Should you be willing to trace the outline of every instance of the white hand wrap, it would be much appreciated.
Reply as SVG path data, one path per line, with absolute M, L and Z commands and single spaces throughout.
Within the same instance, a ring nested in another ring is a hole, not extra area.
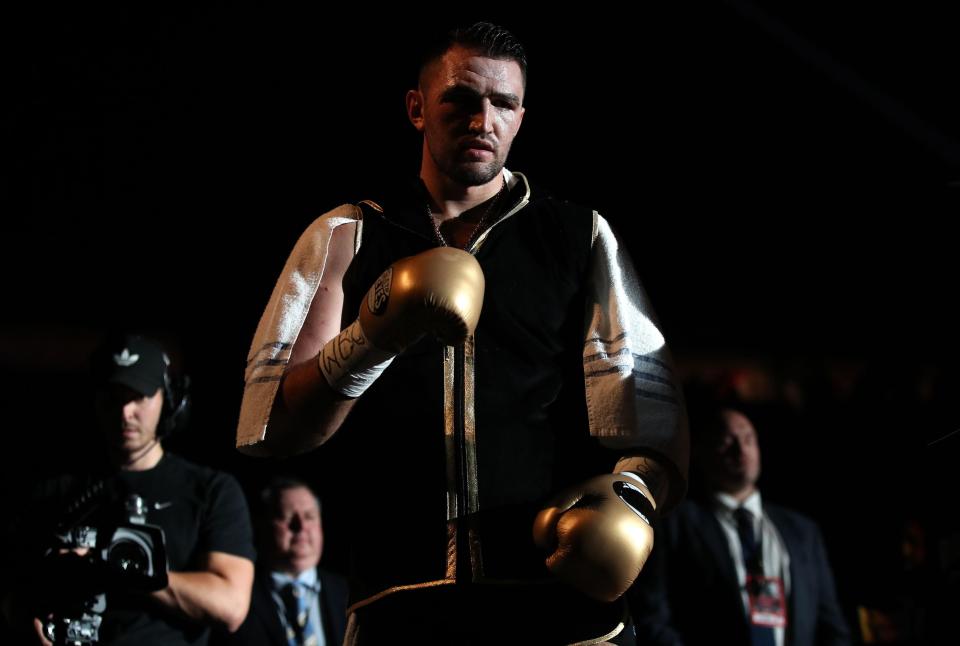
M 635 480 L 640 484 L 649 489 L 646 483 L 638 474 L 631 472 L 625 471 L 620 472 L 616 472 L 615 475 L 619 475 L 624 476 L 631 478 Z
M 643 456 L 630 456 L 621 458 L 614 467 L 614 473 L 624 474 L 631 472 L 641 477 L 644 485 L 650 492 L 658 506 L 666 500 L 669 481 L 663 468 L 653 459 Z
M 319 367 L 331 388 L 349 397 L 358 398 L 370 386 L 391 363 L 396 354 L 374 347 L 367 338 L 358 319 L 324 346 L 317 357 Z

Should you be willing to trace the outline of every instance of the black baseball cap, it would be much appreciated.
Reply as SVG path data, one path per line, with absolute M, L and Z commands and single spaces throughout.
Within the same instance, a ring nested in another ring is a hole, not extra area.
M 109 338 L 93 353 L 92 364 L 95 384 L 99 388 L 111 384 L 125 385 L 145 396 L 153 396 L 159 388 L 163 388 L 169 360 L 162 346 L 155 340 L 137 334 L 125 334 Z

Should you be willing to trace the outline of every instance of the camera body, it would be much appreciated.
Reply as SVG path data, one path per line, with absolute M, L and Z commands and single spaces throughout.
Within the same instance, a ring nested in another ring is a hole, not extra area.
M 102 615 L 106 608 L 106 593 L 119 591 L 145 593 L 165 588 L 168 584 L 165 540 L 163 528 L 146 523 L 146 504 L 140 496 L 131 493 L 125 500 L 126 513 L 113 522 L 107 521 L 95 525 L 77 524 L 56 535 L 58 546 L 49 552 L 45 574 L 60 585 L 49 597 L 52 607 L 51 618 L 43 624 L 46 637 L 55 644 L 92 644 L 98 641 Z
M 79 526 L 72 528 L 67 535 L 62 537 L 61 549 L 66 549 L 83 554 L 101 580 L 107 584 L 120 584 L 125 589 L 144 591 L 159 590 L 167 586 L 167 566 L 164 534 L 161 527 L 144 523 L 129 522 L 99 527 Z

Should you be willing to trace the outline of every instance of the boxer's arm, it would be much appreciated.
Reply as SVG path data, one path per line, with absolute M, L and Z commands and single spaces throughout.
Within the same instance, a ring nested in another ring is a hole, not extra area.
M 323 443 L 340 427 L 355 402 L 379 376 L 398 353 L 425 334 L 431 334 L 447 345 L 460 344 L 476 328 L 483 300 L 484 280 L 481 268 L 473 256 L 463 251 L 446 247 L 432 249 L 394 262 L 372 285 L 363 299 L 358 318 L 342 330 L 340 316 L 343 302 L 342 279 L 353 253 L 344 253 L 339 239 L 331 239 L 326 271 L 312 302 L 280 383 L 271 414 L 271 429 L 262 445 L 268 455 L 281 455 L 308 450 Z
M 323 275 L 301 330 L 292 348 L 288 365 L 282 377 L 270 416 L 270 431 L 261 443 L 238 447 L 242 452 L 252 455 L 267 456 L 287 455 L 307 451 L 323 443 L 341 426 L 356 400 L 333 390 L 318 368 L 317 355 L 326 343 L 340 332 L 344 294 L 342 280 L 353 258 L 357 223 L 340 225 L 333 230 Z
M 622 458 L 614 471 L 638 473 L 648 485 L 662 511 L 675 505 L 685 493 L 689 446 L 685 407 L 666 341 L 641 283 L 626 252 L 605 220 L 595 212 L 596 230 L 589 273 L 584 352 L 584 375 L 590 432 L 606 447 L 619 452 Z

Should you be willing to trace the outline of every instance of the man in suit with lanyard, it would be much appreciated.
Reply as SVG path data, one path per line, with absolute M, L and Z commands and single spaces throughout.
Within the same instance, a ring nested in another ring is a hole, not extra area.
M 634 600 L 638 642 L 656 644 L 703 644 L 720 642 L 756 646 L 842 645 L 850 643 L 850 634 L 837 600 L 834 583 L 820 531 L 813 521 L 795 512 L 763 501 L 757 485 L 761 464 L 756 430 L 748 417 L 735 408 L 714 408 L 692 416 L 693 462 L 701 477 L 704 491 L 680 505 L 673 515 L 665 519 L 650 563 L 641 578 Z
M 225 639 L 225 643 L 235 646 L 255 645 L 274 646 L 336 646 L 343 642 L 346 619 L 347 584 L 343 577 L 318 567 L 323 549 L 323 533 L 319 499 L 307 484 L 292 478 L 277 478 L 261 491 L 256 508 L 256 526 L 260 558 L 253 589 L 250 611 L 245 622 L 237 632 Z

